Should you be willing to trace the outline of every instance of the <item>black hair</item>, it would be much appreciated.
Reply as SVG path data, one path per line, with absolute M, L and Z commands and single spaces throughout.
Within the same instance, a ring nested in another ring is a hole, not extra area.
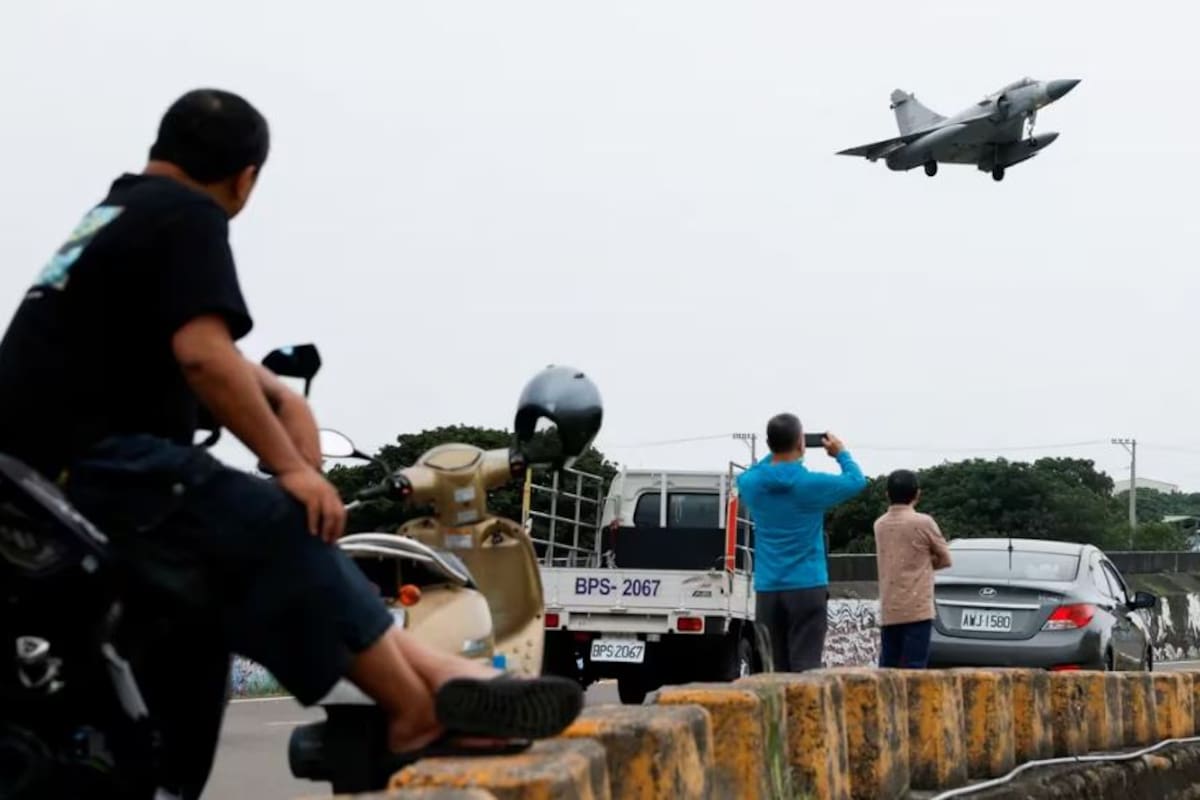
M 901 469 L 893 472 L 888 476 L 886 488 L 888 498 L 891 503 L 897 505 L 909 505 L 916 500 L 919 490 L 919 483 L 918 476 L 913 471 Z
M 793 414 L 787 413 L 781 413 L 771 418 L 768 423 L 766 434 L 768 448 L 775 454 L 787 453 L 795 449 L 799 444 L 802 434 L 802 427 L 799 418 Z
M 242 97 L 226 91 L 214 89 L 197 89 L 187 93 L 173 103 L 162 118 L 156 140 L 150 150 L 150 160 L 169 162 L 179 167 L 192 179 L 203 184 L 215 183 L 234 176 L 249 166 L 261 168 L 269 152 L 269 127 L 263 115 Z

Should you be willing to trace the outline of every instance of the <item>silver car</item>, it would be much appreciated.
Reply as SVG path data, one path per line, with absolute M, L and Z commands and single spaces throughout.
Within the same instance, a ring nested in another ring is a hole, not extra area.
M 1153 661 L 1149 628 L 1137 610 L 1155 607 L 1158 598 L 1144 591 L 1130 597 L 1127 585 L 1111 561 L 1095 546 L 1043 540 L 991 538 L 954 540 L 949 544 L 954 566 L 935 574 L 935 617 L 931 639 L 930 666 L 994 666 L 1058 669 L 1151 670 Z

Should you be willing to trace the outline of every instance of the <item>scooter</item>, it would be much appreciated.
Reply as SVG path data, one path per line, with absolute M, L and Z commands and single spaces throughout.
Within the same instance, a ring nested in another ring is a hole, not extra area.
M 543 591 L 536 553 L 528 534 L 512 520 L 492 515 L 486 505 L 487 493 L 525 475 L 527 464 L 520 452 L 510 449 L 487 451 L 466 444 L 445 444 L 424 453 L 413 466 L 393 473 L 384 485 L 368 489 L 347 506 L 350 511 L 385 492 L 417 507 L 433 504 L 437 513 L 408 521 L 394 533 L 362 533 L 343 537 L 338 545 L 352 556 L 392 606 L 399 625 L 433 646 L 454 654 L 490 663 L 517 675 L 540 675 L 543 640 Z M 359 451 L 342 433 L 322 429 L 322 453 L 327 457 L 354 457 Z
M 488 451 L 467 444 L 445 444 L 427 451 L 411 466 L 391 473 L 381 484 L 362 490 L 348 508 L 384 497 L 418 506 L 433 505 L 436 513 L 407 521 L 395 534 L 369 533 L 344 536 L 340 543 L 391 603 L 397 623 L 424 641 L 451 653 L 487 661 L 515 675 L 540 675 L 544 645 L 543 592 L 537 556 L 529 535 L 518 522 L 491 514 L 487 506 L 487 493 L 525 475 L 532 466 L 562 467 L 584 453 L 599 429 L 602 414 L 598 392 L 582 374 L 568 368 L 550 368 L 534 378 L 523 391 L 515 422 L 514 446 Z M 383 789 L 391 775 L 407 762 L 385 750 L 382 714 L 361 691 L 343 680 L 321 702 L 327 719 L 294 729 L 289 746 L 289 761 L 295 777 L 331 782 L 336 794 Z M 322 431 L 322 452 L 328 457 L 365 458 L 344 434 Z M 545 417 L 557 424 L 554 436 L 536 435 L 536 422 Z M 414 577 L 413 564 L 420 564 L 428 577 L 423 585 Z

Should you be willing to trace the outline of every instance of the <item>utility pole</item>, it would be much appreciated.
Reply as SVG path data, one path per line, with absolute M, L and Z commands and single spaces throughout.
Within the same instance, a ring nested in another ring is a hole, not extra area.
M 751 464 L 756 463 L 756 450 L 757 434 L 753 433 L 735 433 L 731 435 L 733 439 L 748 443 L 751 454 Z
M 1130 533 L 1130 550 L 1134 549 L 1133 544 L 1134 533 L 1137 527 L 1136 496 L 1137 487 L 1136 460 L 1137 440 L 1132 438 L 1114 438 L 1111 443 L 1124 447 L 1130 455 L 1131 460 L 1130 465 L 1129 515 Z

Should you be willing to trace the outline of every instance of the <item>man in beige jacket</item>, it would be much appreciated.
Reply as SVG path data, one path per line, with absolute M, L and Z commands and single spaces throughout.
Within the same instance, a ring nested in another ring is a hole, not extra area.
M 881 608 L 881 667 L 924 668 L 928 663 L 934 607 L 934 571 L 950 567 L 951 559 L 947 544 L 933 518 L 914 509 L 921 495 L 917 475 L 909 470 L 897 470 L 886 481 L 890 508 L 874 524 Z

